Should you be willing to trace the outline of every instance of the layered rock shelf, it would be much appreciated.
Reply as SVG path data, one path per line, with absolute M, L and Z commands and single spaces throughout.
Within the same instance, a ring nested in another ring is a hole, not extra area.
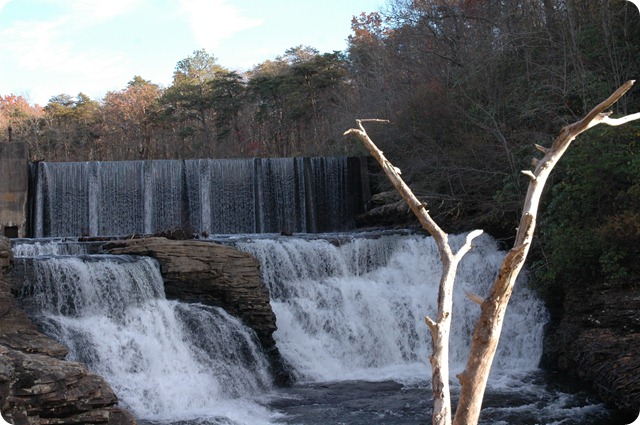
M 583 286 L 565 285 L 562 311 L 551 325 L 546 336 L 544 366 L 560 370 L 564 374 L 577 376 L 591 383 L 602 399 L 628 413 L 635 418 L 640 410 L 640 289 L 635 285 L 607 285 L 586 282 Z

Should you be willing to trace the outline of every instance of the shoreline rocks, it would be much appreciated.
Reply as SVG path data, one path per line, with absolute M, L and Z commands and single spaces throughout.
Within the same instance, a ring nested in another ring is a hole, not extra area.
M 67 353 L 67 348 L 38 331 L 37 327 L 19 307 L 4 276 L 11 266 L 12 258 L 10 240 L 0 235 L 0 407 L 3 417 L 16 425 L 75 424 L 89 423 L 115 425 L 134 425 L 136 421 L 131 413 L 124 409 L 117 407 L 118 400 L 110 386 L 102 377 L 92 373 L 82 364 L 63 360 Z
M 542 366 L 570 376 L 574 376 L 591 383 L 597 394 L 606 402 L 635 418 L 640 410 L 640 289 L 635 285 L 607 285 L 596 282 L 585 282 L 584 285 L 564 285 L 562 306 L 546 331 Z

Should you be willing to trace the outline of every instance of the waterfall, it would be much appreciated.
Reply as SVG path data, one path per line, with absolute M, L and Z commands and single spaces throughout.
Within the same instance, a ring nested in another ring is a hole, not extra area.
M 424 378 L 429 375 L 427 370 L 431 344 L 429 333 L 424 321 L 425 314 L 435 318 L 441 266 L 436 246 L 431 237 L 387 235 L 374 238 L 349 238 L 331 241 L 319 239 L 286 238 L 270 239 L 259 238 L 237 242 L 237 247 L 254 255 L 260 260 L 263 277 L 270 288 L 278 329 L 274 335 L 281 353 L 294 368 L 298 378 L 305 381 L 408 379 Z M 461 372 L 468 355 L 472 331 L 479 314 L 479 307 L 465 297 L 465 290 L 484 295 L 495 277 L 504 253 L 499 251 L 494 240 L 485 235 L 475 241 L 473 250 L 466 255 L 459 267 L 454 294 L 453 320 L 450 346 L 452 373 Z M 526 286 L 522 278 L 510 302 L 493 370 L 526 372 L 536 369 L 542 352 L 543 327 L 548 317 L 543 305 Z M 462 244 L 463 236 L 453 236 L 452 244 Z
M 95 236 L 111 236 L 135 234 L 151 234 L 170 230 L 183 229 L 200 234 L 260 233 L 346 231 L 354 228 L 356 215 L 362 212 L 368 193 L 368 182 L 366 177 L 366 161 L 362 158 L 320 158 L 226 159 L 98 162 L 38 163 L 31 169 L 35 190 L 32 209 L 34 237 Z
M 98 250 L 98 244 L 70 241 L 52 240 L 13 239 L 12 244 L 12 251 L 15 257 L 30 257 L 52 255 L 84 255 Z
M 144 424 L 222 425 L 355 423 L 423 424 L 429 415 L 430 337 L 423 316 L 435 316 L 437 289 L 441 267 L 436 246 L 428 236 L 380 232 L 291 237 L 264 235 L 228 237 L 222 240 L 258 257 L 264 279 L 269 287 L 278 328 L 274 336 L 280 352 L 300 382 L 289 389 L 272 389 L 266 358 L 258 348 L 254 333 L 220 309 L 166 300 L 157 264 L 153 259 L 110 255 L 51 255 L 81 248 L 52 247 L 41 241 L 30 244 L 23 240 L 14 246 L 15 261 L 13 278 L 24 275 L 20 303 L 44 330 L 69 348 L 70 359 L 85 362 L 90 369 L 106 378 L 123 404 Z M 604 406 L 584 394 L 566 394 L 549 384 L 537 367 L 542 349 L 542 329 L 548 318 L 542 303 L 526 285 L 526 279 L 520 279 L 510 302 L 484 403 L 481 423 L 578 423 L 599 425 L 612 422 Z M 462 370 L 468 354 L 471 334 L 480 308 L 464 296 L 465 290 L 484 295 L 495 277 L 504 253 L 497 249 L 495 240 L 485 235 L 475 240 L 473 248 L 460 263 L 456 281 L 450 347 L 453 394 L 460 390 L 454 375 Z M 450 236 L 453 245 L 462 245 L 463 236 Z
M 57 256 L 17 257 L 15 268 L 24 270 L 21 303 L 47 333 L 68 347 L 70 360 L 85 362 L 91 370 L 107 379 L 124 405 L 132 410 L 138 418 L 153 420 L 182 420 L 192 418 L 209 418 L 214 423 L 269 423 L 273 414 L 253 400 L 272 385 L 267 361 L 253 332 L 221 309 L 197 304 L 189 304 L 166 300 L 162 281 L 156 260 L 127 256 L 93 255 L 89 256 Z

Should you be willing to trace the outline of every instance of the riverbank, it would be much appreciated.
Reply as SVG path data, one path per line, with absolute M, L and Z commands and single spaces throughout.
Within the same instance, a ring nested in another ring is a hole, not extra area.
M 10 239 L 0 236 L 0 402 L 3 418 L 17 425 L 73 424 L 88 423 L 112 425 L 134 425 L 136 421 L 130 412 L 118 406 L 118 398 L 107 382 L 101 377 L 91 372 L 82 364 L 64 360 L 67 354 L 67 348 L 40 332 L 36 326 L 18 306 L 5 275 L 12 265 L 13 258 Z

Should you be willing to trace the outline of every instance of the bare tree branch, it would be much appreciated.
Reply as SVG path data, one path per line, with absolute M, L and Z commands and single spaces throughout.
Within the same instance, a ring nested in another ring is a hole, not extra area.
M 605 111 L 613 106 L 633 85 L 635 81 L 631 80 L 621 86 L 611 96 L 591 110 L 584 118 L 563 128 L 550 149 L 535 145 L 545 156 L 540 160 L 534 159 L 534 171 L 527 170 L 521 171 L 530 178 L 522 215 L 516 235 L 514 246 L 505 257 L 487 298 L 483 298 L 478 294 L 467 293 L 467 297 L 481 306 L 481 315 L 474 330 L 469 358 L 464 371 L 457 375 L 462 385 L 460 397 L 453 425 L 472 425 L 478 422 L 481 405 L 491 366 L 500 336 L 505 313 L 516 279 L 525 261 L 532 242 L 541 195 L 550 173 L 570 144 L 579 134 L 600 123 L 617 126 L 640 118 L 640 113 L 618 118 L 609 118 L 610 113 Z M 473 239 L 481 234 L 482 230 L 476 230 L 468 234 L 464 245 L 454 254 L 448 242 L 448 236 L 434 221 L 423 203 L 419 201 L 400 176 L 400 170 L 391 164 L 368 136 L 362 123 L 388 123 L 384 119 L 356 120 L 358 128 L 346 131 L 344 135 L 353 135 L 360 139 L 383 168 L 386 175 L 417 217 L 422 225 L 433 237 L 438 247 L 443 267 L 438 296 L 438 314 L 436 320 L 425 316 L 425 321 L 431 333 L 433 350 L 430 359 L 432 367 L 432 385 L 434 405 L 432 424 L 437 425 L 451 425 L 451 402 L 449 384 L 449 354 L 448 350 L 451 320 L 453 286 L 458 263 L 471 248 Z
M 363 126 L 363 122 L 386 123 L 386 120 L 368 119 L 370 120 L 356 120 L 358 128 L 346 131 L 344 135 L 353 135 L 360 139 L 380 165 L 395 188 L 400 194 L 426 230 L 433 236 L 439 251 L 443 268 L 439 285 L 438 302 L 438 311 L 436 321 L 426 316 L 425 321 L 431 331 L 433 352 L 429 359 L 432 366 L 432 385 L 434 404 L 433 424 L 446 425 L 451 424 L 451 418 L 452 414 L 449 381 L 449 340 L 453 299 L 453 287 L 458 264 L 463 257 L 471 248 L 473 239 L 482 234 L 482 230 L 476 230 L 467 235 L 465 244 L 454 254 L 448 241 L 448 236 L 435 222 L 429 214 L 425 204 L 420 201 L 400 176 L 400 170 L 388 161 L 381 150 L 370 139 Z
M 535 146 L 546 155 L 538 161 L 534 171 L 522 171 L 531 178 L 524 204 L 524 208 L 516 235 L 514 246 L 505 257 L 488 296 L 481 305 L 481 315 L 474 330 L 469 358 L 464 371 L 458 375 L 462 388 L 453 425 L 466 425 L 477 424 L 490 369 L 498 343 L 507 306 L 517 277 L 524 263 L 531 245 L 535 228 L 537 212 L 544 187 L 551 172 L 572 141 L 581 133 L 598 124 L 618 125 L 640 118 L 640 113 L 617 119 L 608 118 L 609 114 L 603 112 L 615 104 L 634 84 L 633 80 L 624 84 L 609 97 L 594 108 L 581 120 L 563 128 L 550 149 Z

